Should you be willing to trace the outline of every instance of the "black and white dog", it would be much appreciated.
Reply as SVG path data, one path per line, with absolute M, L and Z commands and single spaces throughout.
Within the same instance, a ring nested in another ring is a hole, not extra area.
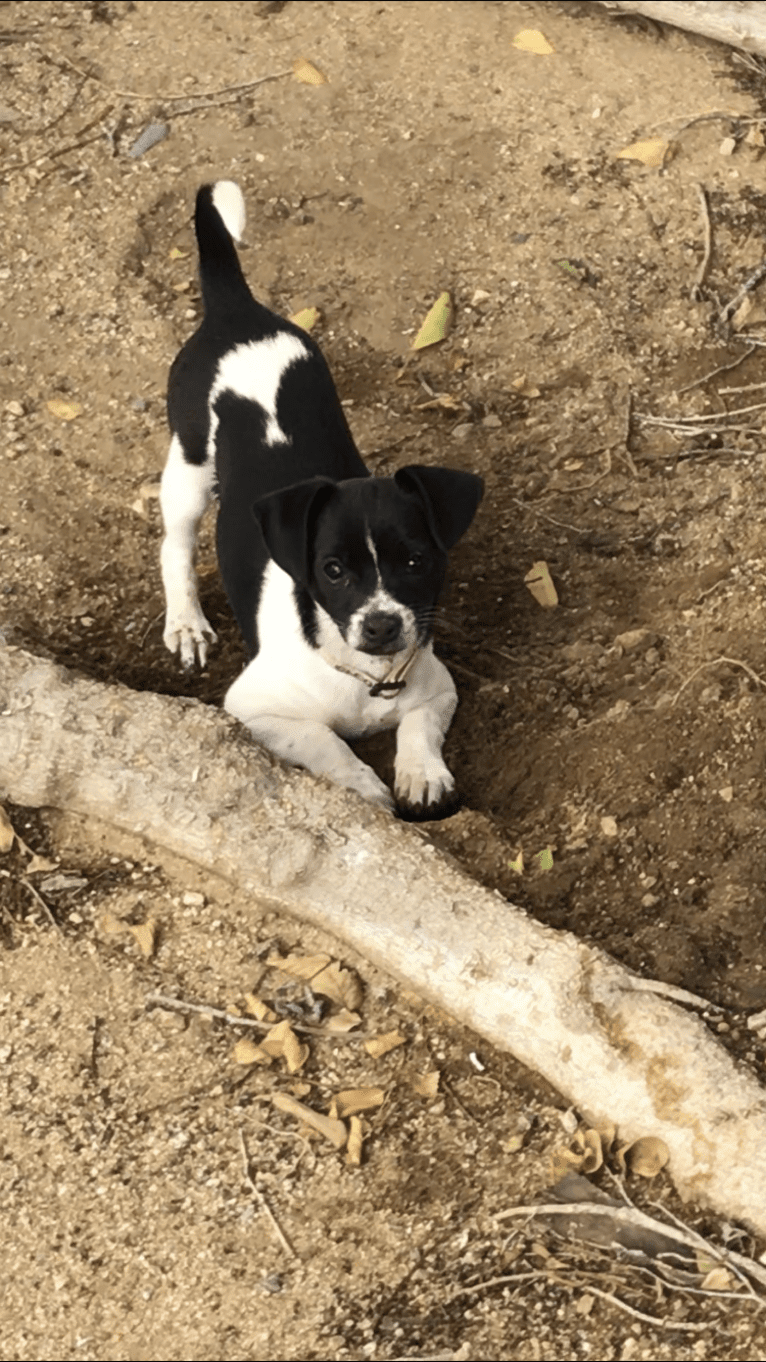
M 397 729 L 395 791 L 398 810 L 409 817 L 441 817 L 453 802 L 454 781 L 440 754 L 458 700 L 452 678 L 432 652 L 431 631 L 449 550 L 469 526 L 482 496 L 483 482 L 473 474 L 426 466 L 402 467 L 393 478 L 371 478 L 356 448 L 325 361 L 309 335 L 254 300 L 244 279 L 233 240 L 240 240 L 246 218 L 241 190 L 231 181 L 221 181 L 198 191 L 195 220 L 205 320 L 177 356 L 169 377 L 168 410 L 172 438 L 160 495 L 165 534 L 160 557 L 166 601 L 165 644 L 187 667 L 206 658 L 207 640 L 216 637 L 200 608 L 193 561 L 198 521 L 216 492 L 220 500 L 216 540 L 222 578 L 251 660 L 225 696 L 225 708 L 277 756 L 332 779 L 390 810 L 395 804 L 385 784 L 343 741 L 385 729 Z

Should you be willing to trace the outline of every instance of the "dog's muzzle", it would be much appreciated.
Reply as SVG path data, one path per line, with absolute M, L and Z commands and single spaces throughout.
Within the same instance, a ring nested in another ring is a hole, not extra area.
M 361 629 L 360 650 L 376 655 L 392 654 L 402 650 L 402 630 L 403 622 L 400 615 L 381 611 L 373 611 L 363 619 Z

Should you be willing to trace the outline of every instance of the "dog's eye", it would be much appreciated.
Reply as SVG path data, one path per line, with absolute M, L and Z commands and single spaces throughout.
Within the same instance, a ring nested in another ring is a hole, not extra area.
M 323 567 L 323 571 L 328 579 L 333 582 L 337 582 L 343 577 L 345 570 L 342 564 L 338 560 L 332 559 L 326 562 Z
M 407 563 L 407 571 L 414 574 L 421 571 L 423 567 L 423 558 L 421 554 L 415 553 L 410 556 Z

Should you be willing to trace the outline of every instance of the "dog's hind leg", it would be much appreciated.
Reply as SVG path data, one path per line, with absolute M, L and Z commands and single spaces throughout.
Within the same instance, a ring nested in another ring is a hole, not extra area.
M 185 459 L 179 436 L 173 435 L 168 458 L 161 480 L 160 501 L 165 533 L 161 549 L 161 568 L 166 601 L 166 616 L 163 637 L 166 647 L 173 653 L 180 653 L 183 668 L 190 668 L 198 655 L 200 665 L 204 665 L 207 653 L 207 639 L 215 640 L 215 633 L 201 610 L 198 594 L 194 558 L 199 523 L 212 497 L 214 475 L 211 461 L 193 465 Z

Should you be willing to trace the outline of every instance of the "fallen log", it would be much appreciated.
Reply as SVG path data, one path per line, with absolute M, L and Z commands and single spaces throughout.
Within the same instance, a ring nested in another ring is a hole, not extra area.
M 650 0 L 602 0 L 608 9 L 638 13 L 656 21 L 668 24 L 750 52 L 766 56 L 766 7 L 754 0 L 731 0 L 727 3 L 710 0 L 664 0 L 655 3 Z
M 659 1135 L 671 1149 L 671 1171 L 679 1190 L 764 1233 L 766 1229 L 766 1097 L 756 1080 L 739 1070 L 697 1017 L 642 989 L 626 970 L 570 934 L 543 927 L 496 894 L 483 889 L 431 845 L 426 835 L 329 783 L 284 767 L 251 742 L 230 718 L 195 701 L 166 698 L 87 680 L 19 649 L 0 647 L 0 796 L 22 805 L 61 808 L 104 821 L 151 844 L 152 859 L 178 855 L 238 887 L 245 895 L 319 925 L 548 1079 L 590 1120 L 617 1122 L 621 1136 Z

